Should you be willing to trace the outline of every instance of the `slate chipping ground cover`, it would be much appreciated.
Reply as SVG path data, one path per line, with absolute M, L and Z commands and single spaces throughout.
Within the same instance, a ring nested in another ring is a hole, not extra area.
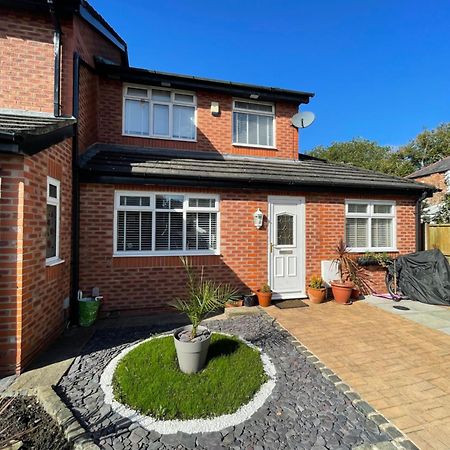
M 299 352 L 291 342 L 291 337 L 286 331 L 280 331 L 264 316 L 242 316 L 237 318 L 208 322 L 210 329 L 238 335 L 258 346 L 269 355 L 277 370 L 277 382 L 273 393 L 255 414 L 239 425 L 213 433 L 161 435 L 153 431 L 149 432 L 138 425 L 112 411 L 109 405 L 103 403 L 103 393 L 99 384 L 101 373 L 110 360 L 124 348 L 132 343 L 156 333 L 167 331 L 175 327 L 145 327 L 110 330 L 106 329 L 97 332 L 60 382 L 57 391 L 83 425 L 89 430 L 100 447 L 106 449 L 177 449 L 187 448 L 212 449 L 221 448 L 257 450 L 270 449 L 350 449 L 359 445 L 387 441 L 391 439 L 352 404 L 350 400 L 328 380 L 322 376 L 321 372 Z

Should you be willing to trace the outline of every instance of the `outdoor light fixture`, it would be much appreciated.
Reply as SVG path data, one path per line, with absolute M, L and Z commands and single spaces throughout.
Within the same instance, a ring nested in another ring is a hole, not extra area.
M 217 102 L 213 101 L 212 103 L 211 101 L 211 114 L 214 116 L 219 116 L 220 112 L 220 109 L 219 102 Z
M 258 208 L 256 212 L 253 215 L 254 220 L 254 224 L 257 229 L 259 229 L 261 228 L 263 224 L 263 220 L 264 216 L 262 211 Z
M 257 99 L 259 98 L 259 94 L 250 94 L 250 99 L 258 100 Z

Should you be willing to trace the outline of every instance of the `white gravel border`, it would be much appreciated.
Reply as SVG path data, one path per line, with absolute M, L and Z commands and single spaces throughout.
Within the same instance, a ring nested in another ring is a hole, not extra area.
M 100 378 L 100 385 L 105 395 L 104 402 L 110 405 L 113 411 L 124 417 L 129 418 L 132 422 L 137 422 L 140 426 L 149 431 L 154 430 L 161 434 L 174 434 L 180 431 L 189 434 L 219 431 L 228 427 L 235 426 L 251 417 L 265 402 L 272 392 L 275 386 L 276 370 L 268 355 L 264 353 L 260 349 L 239 336 L 233 336 L 238 338 L 248 346 L 259 351 L 268 380 L 261 386 L 259 390 L 249 402 L 239 408 L 236 412 L 208 419 L 176 420 L 158 420 L 150 416 L 145 416 L 125 405 L 116 401 L 114 397 L 112 383 L 113 375 L 118 364 L 123 357 L 139 345 L 150 340 L 169 336 L 173 333 L 166 333 L 143 340 L 124 349 L 117 356 L 111 360 L 105 368 Z M 228 336 L 232 335 L 225 333 L 217 333 Z

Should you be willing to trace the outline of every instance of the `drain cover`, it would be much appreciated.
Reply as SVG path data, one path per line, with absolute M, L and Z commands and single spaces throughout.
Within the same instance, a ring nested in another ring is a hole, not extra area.
M 410 308 L 404 306 L 398 305 L 394 305 L 393 308 L 400 310 L 410 310 Z

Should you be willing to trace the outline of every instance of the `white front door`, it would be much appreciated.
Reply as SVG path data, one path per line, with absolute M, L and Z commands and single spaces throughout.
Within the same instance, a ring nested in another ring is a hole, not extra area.
M 303 197 L 291 197 L 269 196 L 269 281 L 275 299 L 296 298 L 305 297 L 305 201 Z

